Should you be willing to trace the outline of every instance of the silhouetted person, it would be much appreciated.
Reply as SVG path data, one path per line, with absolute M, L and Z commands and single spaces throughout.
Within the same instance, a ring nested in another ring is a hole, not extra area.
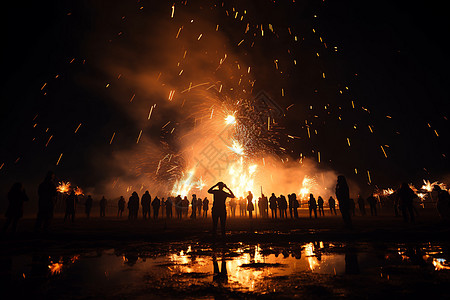
M 277 218 L 277 198 L 273 192 L 271 196 L 269 199 L 269 207 L 271 211 L 272 218 Z
M 334 210 L 334 214 L 337 215 L 336 209 L 335 206 L 336 202 L 335 204 L 335 200 L 331 195 L 330 198 L 328 199 L 328 203 L 330 210 L 330 212 L 332 215 Z
M 7 195 L 8 201 L 8 205 L 7 210 L 5 214 L 6 220 L 3 229 L 5 232 L 11 223 L 12 225 L 12 231 L 15 232 L 17 228 L 18 221 L 23 215 L 23 203 L 29 200 L 27 195 L 20 182 L 18 182 L 13 184 Z
M 322 197 L 320 196 L 319 195 L 317 202 L 319 215 L 324 216 L 324 201 Z
M 187 196 L 185 196 L 182 201 L 182 208 L 184 216 L 187 217 L 188 215 L 189 204 L 189 200 L 188 200 Z
M 65 201 L 66 203 L 65 214 L 64 219 L 64 223 L 68 217 L 72 219 L 72 222 L 74 222 L 75 212 L 75 206 L 78 201 L 78 197 L 76 196 L 74 191 L 72 189 L 72 191 L 66 199 Z
M 287 218 L 287 214 L 288 204 L 286 197 L 284 195 L 280 195 L 279 201 L 280 207 L 280 218 Z
M 156 219 L 158 218 L 160 206 L 161 204 L 159 198 L 157 196 L 153 199 L 152 203 L 153 213 L 153 218 Z
M 226 201 L 227 197 L 233 198 L 235 197 L 232 191 L 222 182 L 218 182 L 217 184 L 211 187 L 208 191 L 208 193 L 213 194 L 213 206 L 212 210 L 213 226 L 213 234 L 216 235 L 218 221 L 220 218 L 222 236 L 225 236 L 226 214 Z M 223 190 L 225 187 L 228 191 L 227 193 Z M 219 189 L 214 189 L 217 187 Z
M 350 211 L 353 217 L 354 215 L 355 217 L 356 211 L 356 206 L 355 202 L 353 198 L 351 198 L 349 199 L 350 207 Z
M 176 214 L 178 219 L 182 219 L 182 199 L 180 195 L 178 195 L 175 199 L 175 206 Z
M 309 215 L 311 219 L 312 217 L 312 212 L 314 212 L 314 215 L 316 219 L 317 217 L 317 205 L 316 200 L 313 195 L 314 194 L 310 194 L 310 198 L 308 202 L 309 208 Z
M 240 216 L 246 216 L 246 200 L 242 197 L 240 197 L 239 200 Z
M 365 208 L 365 202 L 364 198 L 360 195 L 359 194 L 357 199 L 359 210 L 361 215 L 364 216 L 366 215 Z
M 294 218 L 297 219 L 298 219 L 298 209 L 300 205 L 299 206 L 299 201 L 297 199 L 297 195 L 294 193 L 290 194 L 292 195 L 293 207 Z
M 450 220 L 450 197 L 448 191 L 442 190 L 438 185 L 434 185 L 432 189 L 438 193 L 437 198 L 438 198 L 437 203 L 437 210 L 440 216 L 443 220 Z
M 36 229 L 40 229 L 43 225 L 45 232 L 48 228 L 51 220 L 53 216 L 54 205 L 57 192 L 55 184 L 53 182 L 54 176 L 54 172 L 48 172 L 43 182 L 39 185 L 38 192 L 39 199 L 38 202 L 38 211 L 37 218 L 35 226 Z
M 201 216 L 202 208 L 202 200 L 203 199 L 199 198 L 197 200 L 197 215 L 200 219 Z
M 172 210 L 173 204 L 173 197 L 168 197 L 168 198 L 165 203 L 166 215 L 167 218 L 172 218 L 172 212 L 173 208 Z
M 146 219 L 150 217 L 150 210 L 151 200 L 151 196 L 147 190 L 142 196 L 141 199 L 141 203 L 142 209 L 143 219 Z
M 129 199 L 128 204 L 129 216 L 129 220 L 133 220 L 137 219 L 138 212 L 139 208 L 139 197 L 137 193 L 138 192 L 133 192 Z
M 196 194 L 194 194 L 192 195 L 191 208 L 191 215 L 190 217 L 194 219 L 196 219 L 197 205 L 197 199 Z
M 288 194 L 288 203 L 290 218 L 293 218 L 293 201 L 292 194 Z
M 232 198 L 230 201 L 230 204 L 231 216 L 234 217 L 236 216 L 235 211 L 236 213 L 236 207 L 237 205 L 236 198 Z
M 369 204 L 371 216 L 377 216 L 377 200 L 373 193 L 367 199 L 368 204 Z
M 266 197 L 263 193 L 261 198 L 262 204 L 262 216 L 268 218 L 268 212 L 269 206 L 268 208 L 269 203 L 268 205 L 268 200 L 267 195 Z
M 209 207 L 209 200 L 206 196 L 203 201 L 203 217 L 206 218 L 207 218 L 207 215 Z
M 247 210 L 249 213 L 249 218 L 252 218 L 252 213 L 254 209 L 254 205 L 252 201 L 253 199 L 253 194 L 249 190 L 247 197 Z
M 403 217 L 405 222 L 407 222 L 410 220 L 413 224 L 415 221 L 413 205 L 413 200 L 415 196 L 415 194 L 411 188 L 409 187 L 407 183 L 403 183 L 398 191 L 397 195 L 399 199 L 399 202 Z
M 120 195 L 120 199 L 118 201 L 118 217 L 122 217 L 122 215 L 125 209 L 125 200 L 122 195 L 121 197 Z
M 105 217 L 106 215 L 106 211 L 107 201 L 105 197 L 103 196 L 102 195 L 102 199 L 101 199 L 99 204 L 100 208 L 100 217 Z
M 93 200 L 91 196 L 92 195 L 88 195 L 88 196 L 85 202 L 85 210 L 86 216 L 89 220 L 91 210 L 93 205 Z
M 336 192 L 336 196 L 339 204 L 339 208 L 345 225 L 348 228 L 352 228 L 352 224 L 350 212 L 350 205 L 349 188 L 346 181 L 345 177 L 343 175 L 339 175 L 337 179 Z

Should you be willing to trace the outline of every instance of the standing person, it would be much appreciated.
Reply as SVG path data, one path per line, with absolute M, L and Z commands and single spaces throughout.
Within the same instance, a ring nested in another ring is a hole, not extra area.
M 153 218 L 156 219 L 158 218 L 160 206 L 161 204 L 159 198 L 156 196 L 152 202 L 151 204 L 153 209 Z
M 172 213 L 173 201 L 173 197 L 168 197 L 168 198 L 165 203 L 166 214 L 166 218 L 172 218 Z
M 75 194 L 75 191 L 72 190 L 71 194 L 66 198 L 66 208 L 65 212 L 64 221 L 64 223 L 69 216 L 72 220 L 72 222 L 74 222 L 75 212 L 75 207 L 77 202 L 78 204 L 78 198 Z
M 409 220 L 414 224 L 415 220 L 413 205 L 413 200 L 416 195 L 415 194 L 413 190 L 409 187 L 407 183 L 402 183 L 397 195 L 399 199 L 400 206 L 405 223 L 406 222 L 410 221 Z
M 273 192 L 271 196 L 269 199 L 269 206 L 271 210 L 272 218 L 277 218 L 277 198 Z
M 191 208 L 191 215 L 190 217 L 194 219 L 196 219 L 197 205 L 197 199 L 196 194 L 194 194 L 192 195 Z
M 231 190 L 222 182 L 218 182 L 217 184 L 211 187 L 208 191 L 208 193 L 213 194 L 213 206 L 212 210 L 213 224 L 213 233 L 215 236 L 217 229 L 217 224 L 220 217 L 220 219 L 222 236 L 225 236 L 226 214 L 226 200 L 229 196 L 229 198 L 234 198 L 235 196 Z M 224 188 L 228 190 L 228 193 L 223 190 Z M 217 187 L 219 189 L 214 189 Z
M 288 204 L 290 216 L 291 220 L 293 217 L 293 201 L 292 194 L 288 194 Z
M 100 217 L 105 217 L 106 215 L 106 211 L 107 201 L 105 197 L 103 195 L 102 198 L 100 201 Z
M 246 216 L 246 205 L 245 201 L 243 197 L 240 197 L 239 200 L 240 216 L 243 217 L 241 216 Z
M 345 176 L 341 175 L 339 175 L 337 179 L 336 192 L 336 196 L 339 203 L 339 207 L 345 226 L 350 229 L 352 228 L 352 224 L 350 212 L 350 204 L 349 189 Z
M 450 197 L 448 191 L 444 190 L 438 185 L 434 185 L 433 187 L 433 191 L 435 191 L 438 193 L 437 198 L 438 198 L 436 207 L 439 214 L 442 219 L 448 221 L 450 218 Z
M 251 192 L 252 191 L 248 191 L 247 202 L 247 210 L 249 213 L 249 218 L 252 218 L 252 213 L 254 209 L 254 205 L 252 201 L 253 200 L 253 196 Z
M 92 208 L 93 203 L 93 199 L 92 199 L 91 195 L 88 195 L 88 196 L 85 202 L 85 211 L 87 219 L 89 219 L 91 210 Z
M 175 208 L 177 216 L 178 219 L 182 219 L 182 200 L 181 195 L 178 195 L 175 199 Z
M 356 206 L 355 202 L 353 198 L 351 198 L 349 199 L 350 203 L 350 209 L 352 216 L 355 216 L 356 212 Z
M 146 219 L 150 217 L 150 212 L 151 196 L 149 193 L 148 189 L 143 195 L 141 198 L 141 203 L 142 209 L 143 219 Z
M 324 216 L 324 201 L 322 197 L 320 196 L 319 196 L 317 201 L 319 213 L 319 215 Z
M 360 212 L 361 215 L 364 216 L 366 215 L 365 208 L 365 202 L 364 198 L 360 195 L 359 194 L 357 200 Z
M 367 201 L 369 204 L 370 208 L 371 216 L 377 216 L 377 210 L 376 206 L 377 204 L 377 200 L 374 195 L 375 194 L 371 194 L 367 199 Z
M 128 202 L 127 207 L 129 211 L 129 215 L 128 218 L 129 220 L 133 220 L 137 219 L 137 217 L 139 206 L 139 197 L 137 193 L 137 192 L 134 191 L 130 197 Z
M 53 212 L 55 200 L 57 193 L 56 187 L 53 181 L 55 176 L 53 172 L 49 171 L 46 176 L 43 182 L 39 185 L 38 192 L 39 199 L 38 202 L 38 212 L 35 227 L 35 229 L 39 229 L 43 226 L 44 232 L 49 228 L 50 222 L 53 217 Z
M 205 197 L 202 204 L 203 206 L 203 217 L 206 218 L 207 218 L 207 214 L 209 207 L 209 201 L 207 197 Z
M 263 193 L 261 198 L 262 204 L 262 216 L 268 218 L 268 200 L 267 195 L 266 197 Z
M 330 210 L 330 212 L 332 215 L 334 210 L 334 215 L 338 215 L 337 214 L 335 207 L 335 200 L 331 195 L 330 198 L 328 199 L 328 203 Z
M 314 215 L 316 219 L 317 217 L 317 204 L 316 200 L 311 192 L 310 196 L 310 200 L 308 201 L 309 207 L 309 214 L 311 219 L 312 217 L 312 212 L 314 212 Z
M 298 215 L 299 201 L 297 199 L 297 195 L 294 193 L 290 194 L 292 195 L 293 207 L 294 218 L 297 219 L 298 219 Z
M 280 217 L 281 218 L 287 218 L 287 210 L 288 204 L 286 199 L 284 195 L 280 195 L 279 201 Z
M 197 214 L 199 218 L 201 217 L 202 207 L 202 200 L 203 199 L 199 198 L 197 200 Z
M 7 195 L 8 201 L 8 205 L 6 213 L 5 212 L 6 221 L 2 230 L 6 231 L 12 222 L 12 231 L 15 232 L 17 228 L 18 221 L 23 215 L 23 203 L 28 201 L 29 199 L 27 195 L 20 182 L 18 182 L 13 184 Z
M 120 217 L 121 218 L 125 208 L 125 200 L 123 196 L 120 196 L 120 199 L 118 201 L 118 217 Z
M 237 215 L 235 213 L 236 211 L 237 202 L 236 204 L 236 198 L 232 198 L 230 201 L 230 204 L 231 216 L 234 217 Z
M 184 216 L 187 217 L 188 215 L 189 204 L 189 200 L 188 200 L 187 196 L 185 196 L 182 201 L 182 207 Z

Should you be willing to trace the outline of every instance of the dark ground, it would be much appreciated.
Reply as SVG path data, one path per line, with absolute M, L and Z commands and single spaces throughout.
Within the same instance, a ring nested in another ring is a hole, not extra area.
M 354 230 L 344 229 L 340 215 L 310 220 L 303 209 L 298 220 L 228 218 L 226 238 L 211 236 L 211 219 L 157 219 L 130 221 L 113 217 L 85 219 L 84 215 L 78 215 L 74 223 L 68 221 L 64 223 L 61 217 L 55 218 L 48 233 L 33 232 L 34 218 L 20 220 L 17 234 L 2 234 L 0 242 L 0 271 L 2 287 L 8 296 L 44 299 L 136 299 L 160 298 L 223 299 L 247 298 L 358 299 L 421 299 L 425 297 L 448 299 L 450 278 L 449 225 L 442 223 L 434 209 L 421 210 L 416 224 L 409 224 L 386 213 L 376 217 L 354 217 Z M 225 280 L 213 272 L 213 261 L 227 262 L 228 275 Z M 59 261 L 63 266 L 61 273 L 53 274 L 49 269 L 51 264 Z M 433 265 L 436 259 L 444 259 L 445 269 L 439 270 Z M 316 269 L 308 267 L 311 258 L 317 265 Z M 313 253 L 308 254 L 307 247 L 313 247 Z

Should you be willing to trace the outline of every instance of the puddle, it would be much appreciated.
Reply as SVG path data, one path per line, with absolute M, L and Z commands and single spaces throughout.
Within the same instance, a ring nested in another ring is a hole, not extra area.
M 193 243 L 145 244 L 130 245 L 123 249 L 104 249 L 96 251 L 81 251 L 71 255 L 46 254 L 41 251 L 28 255 L 20 255 L 2 258 L 0 269 L 2 283 L 8 282 L 11 292 L 15 289 L 20 293 L 35 293 L 57 298 L 114 297 L 158 297 L 207 298 L 223 295 L 230 298 L 245 296 L 294 296 L 341 297 L 367 292 L 368 287 L 361 284 L 361 280 L 376 283 L 395 292 L 413 283 L 411 276 L 423 275 L 425 279 L 421 284 L 426 285 L 428 279 L 431 287 L 448 282 L 450 271 L 448 245 L 430 243 L 420 244 L 374 244 L 358 243 L 350 244 L 327 242 L 282 245 L 270 244 L 224 244 L 218 245 Z

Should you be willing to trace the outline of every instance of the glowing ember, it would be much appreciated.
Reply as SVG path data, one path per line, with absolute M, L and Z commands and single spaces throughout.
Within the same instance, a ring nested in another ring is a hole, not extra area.
M 60 262 L 55 262 L 57 263 L 53 263 L 49 264 L 48 268 L 50 269 L 51 275 L 55 275 L 60 274 L 63 266 L 64 265 Z

